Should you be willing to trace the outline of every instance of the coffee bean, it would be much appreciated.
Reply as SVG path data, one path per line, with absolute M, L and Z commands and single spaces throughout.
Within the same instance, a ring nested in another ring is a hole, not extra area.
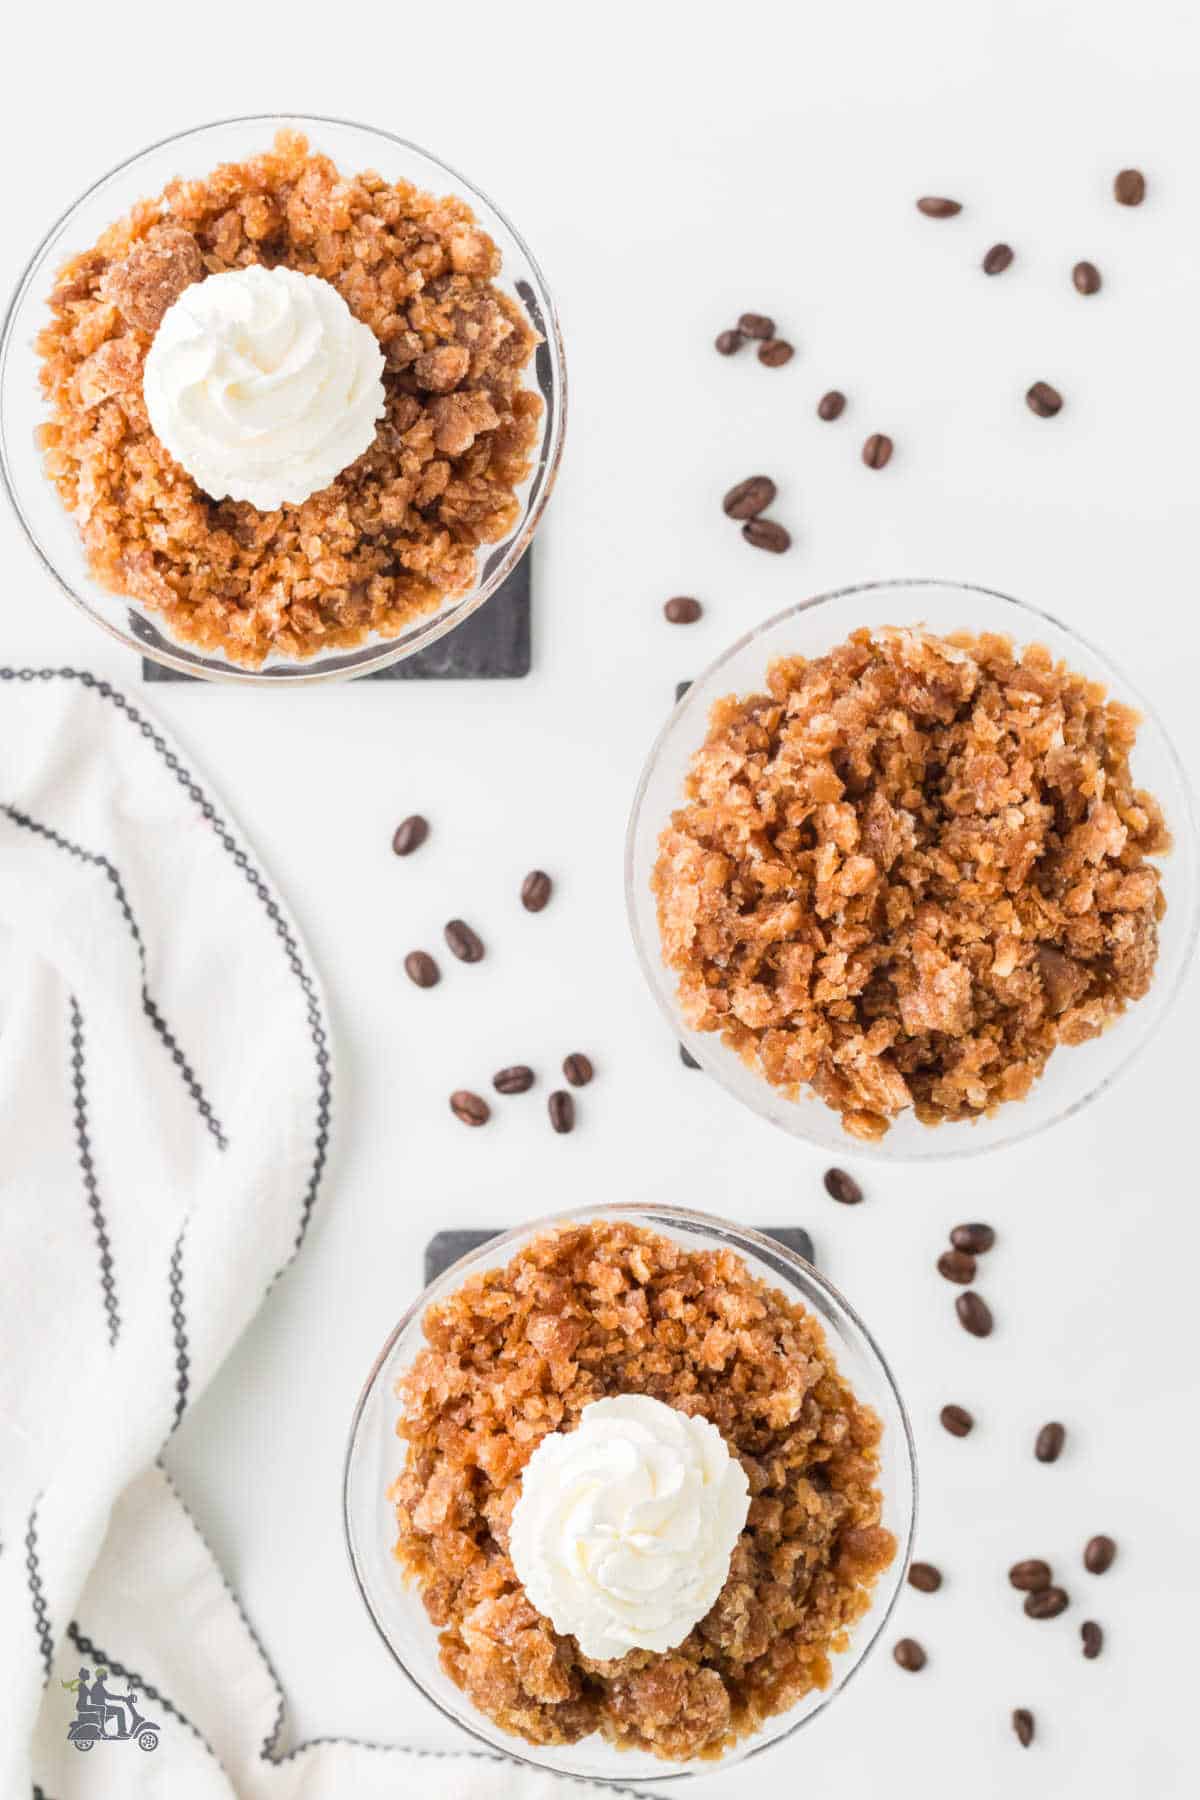
M 791 360 L 794 354 L 794 347 L 786 340 L 771 338 L 761 344 L 757 354 L 760 362 L 769 368 L 782 366 Z
M 420 847 L 425 841 L 429 832 L 428 822 L 423 816 L 414 814 L 408 817 L 397 827 L 393 836 L 392 847 L 395 854 L 399 856 L 407 856 Z
M 735 329 L 729 329 L 721 332 L 715 340 L 715 348 L 722 356 L 729 356 L 740 350 L 745 340 L 743 334 Z
M 955 1226 L 949 1234 L 951 1242 L 955 1248 L 976 1255 L 985 1254 L 995 1244 L 995 1232 L 989 1225 L 981 1223 L 968 1223 Z
M 1146 185 L 1144 176 L 1139 170 L 1130 168 L 1120 171 L 1114 179 L 1114 195 L 1118 203 L 1125 206 L 1136 206 L 1141 204 L 1145 196 Z
M 741 315 L 738 321 L 738 331 L 746 337 L 758 340 L 772 340 L 775 336 L 775 323 L 770 317 L 748 312 Z
M 979 1294 L 973 1290 L 956 1297 L 955 1308 L 960 1322 L 970 1334 L 981 1338 L 990 1335 L 993 1329 L 993 1319 L 990 1309 Z
M 533 870 L 524 878 L 520 892 L 521 901 L 525 909 L 533 914 L 544 909 L 551 896 L 553 885 L 551 879 L 543 870 Z
M 893 1650 L 894 1659 L 901 1668 L 909 1672 L 919 1672 L 925 1665 L 927 1660 L 926 1653 L 918 1642 L 911 1638 L 903 1638 L 896 1643 Z
M 1082 1651 L 1084 1657 L 1089 1660 L 1094 1660 L 1100 1655 L 1103 1647 L 1104 1635 L 1102 1629 L 1098 1623 L 1089 1620 L 1084 1622 L 1081 1627 Z
M 817 409 L 818 415 L 823 421 L 830 422 L 834 421 L 840 417 L 845 408 L 846 402 L 846 396 L 838 390 L 830 390 L 822 396 L 818 403 Z
M 1116 1542 L 1110 1537 L 1102 1534 L 1091 1538 L 1085 1548 L 1083 1560 L 1085 1567 L 1090 1573 L 1098 1575 L 1104 1573 L 1111 1567 L 1117 1552 Z
M 695 622 L 701 617 L 703 609 L 700 602 L 694 598 L 685 596 L 678 596 L 670 599 L 664 604 L 663 611 L 668 622 L 679 624 L 689 624 Z
M 939 1273 L 948 1280 L 964 1285 L 972 1283 L 976 1277 L 976 1258 L 965 1251 L 953 1249 L 943 1252 L 938 1259 L 937 1266 Z
M 990 276 L 1003 272 L 1009 268 L 1014 258 L 1014 252 L 1008 244 L 996 243 L 986 253 L 982 262 L 982 270 Z
M 839 1168 L 831 1168 L 825 1172 L 823 1179 L 826 1190 L 832 1198 L 842 1204 L 851 1205 L 859 1204 L 863 1199 L 863 1192 L 859 1183 L 845 1171 Z
M 753 518 L 742 526 L 742 535 L 749 544 L 777 554 L 785 552 L 790 546 L 791 538 L 787 530 L 776 522 L 762 518 Z
M 1049 1565 L 1041 1559 L 1028 1559 L 1015 1563 L 1009 1570 L 1009 1582 L 1016 1590 L 1030 1593 L 1042 1591 L 1051 1585 L 1052 1573 Z
M 1033 383 L 1027 391 L 1026 398 L 1027 405 L 1036 416 L 1043 418 L 1055 416 L 1062 409 L 1063 399 L 1060 393 L 1048 383 L 1039 380 Z
M 865 441 L 862 451 L 862 460 L 867 467 L 876 470 L 882 469 L 890 460 L 893 453 L 893 441 L 886 434 L 874 433 Z
M 594 1069 L 591 1061 L 584 1053 L 571 1053 L 565 1058 L 562 1066 L 564 1075 L 569 1084 L 574 1087 L 584 1087 L 593 1079 Z
M 955 216 L 962 211 L 962 204 L 946 197 L 934 196 L 925 196 L 918 199 L 916 203 L 918 210 L 928 217 L 941 220 Z
M 467 963 L 476 963 L 484 957 L 484 946 L 477 934 L 460 919 L 451 919 L 444 928 L 445 939 L 453 954 L 460 960 Z
M 1093 295 L 1099 291 L 1102 285 L 1100 273 L 1094 264 L 1085 260 L 1075 263 L 1072 273 L 1073 284 L 1080 294 L 1086 296 Z
M 490 1109 L 486 1101 L 480 1096 L 468 1090 L 457 1090 L 450 1096 L 450 1107 L 456 1117 L 467 1126 L 478 1127 L 483 1125 L 490 1119 Z
M 939 1416 L 941 1424 L 952 1436 L 963 1438 L 971 1432 L 975 1422 L 973 1416 L 964 1408 L 956 1404 L 947 1404 L 942 1408 Z
M 1031 1619 L 1042 1620 L 1057 1617 L 1069 1606 L 1069 1597 L 1061 1587 L 1051 1586 L 1028 1592 L 1024 1604 L 1024 1611 Z
M 921 1592 L 930 1593 L 936 1592 L 942 1585 L 942 1575 L 935 1565 L 923 1562 L 914 1562 L 909 1569 L 908 1576 L 909 1584 Z
M 404 960 L 404 968 L 410 979 L 417 986 L 424 989 L 432 988 L 440 979 L 440 972 L 434 958 L 422 950 L 415 950 L 407 955 Z
M 548 1111 L 551 1124 L 555 1132 L 561 1134 L 569 1133 L 573 1130 L 575 1121 L 575 1108 L 572 1096 L 564 1090 L 555 1090 L 548 1098 Z
M 1035 1457 L 1041 1463 L 1048 1464 L 1056 1462 L 1064 1446 L 1066 1434 L 1065 1427 L 1056 1421 L 1045 1424 L 1039 1431 L 1035 1441 Z
M 727 516 L 740 520 L 753 519 L 766 509 L 776 497 L 776 484 L 766 475 L 755 475 L 738 483 L 727 492 L 723 501 L 723 509 Z
M 1033 1741 L 1035 1733 L 1035 1726 L 1034 1717 L 1031 1711 L 1025 1708 L 1018 1708 L 1012 1712 L 1012 1725 L 1019 1742 L 1024 1747 L 1028 1747 Z
M 493 1086 L 500 1094 L 508 1096 L 520 1094 L 529 1090 L 534 1083 L 535 1077 L 532 1069 L 524 1065 L 511 1065 L 500 1070 L 493 1076 Z

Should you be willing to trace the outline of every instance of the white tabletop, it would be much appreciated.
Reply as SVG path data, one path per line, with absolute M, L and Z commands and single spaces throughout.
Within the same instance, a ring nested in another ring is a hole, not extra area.
M 881 1654 L 823 1719 L 753 1771 L 763 1795 L 931 1795 L 1172 1798 L 1187 1793 L 1197 1568 L 1195 982 L 1145 1059 L 1103 1103 L 1028 1146 L 933 1171 L 866 1169 L 867 1204 L 839 1209 L 821 1193 L 822 1161 L 682 1068 L 633 962 L 621 900 L 621 835 L 637 771 L 674 688 L 746 628 L 792 600 L 859 579 L 900 574 L 961 576 L 1044 604 L 1094 639 L 1150 694 L 1189 766 L 1200 767 L 1200 606 L 1196 576 L 1199 280 L 1195 30 L 1188 5 L 859 0 L 856 6 L 631 6 L 482 5 L 262 9 L 216 0 L 193 12 L 127 2 L 73 21 L 67 44 L 52 10 L 26 20 L 32 79 L 10 67 L 0 137 L 6 168 L 5 282 L 55 213 L 103 168 L 157 136 L 204 117 L 290 106 L 380 123 L 424 143 L 493 192 L 534 245 L 560 303 L 572 383 L 566 461 L 537 549 L 534 671 L 524 682 L 371 684 L 295 694 L 142 685 L 137 666 L 74 614 L 36 567 L 7 510 L 0 517 L 5 592 L 0 660 L 90 665 L 158 710 L 230 803 L 299 917 L 326 983 L 338 1043 L 337 1144 L 309 1245 L 171 1447 L 171 1466 L 284 1680 L 291 1741 L 329 1732 L 446 1744 L 449 1731 L 393 1671 L 352 1590 L 342 1543 L 338 1492 L 348 1415 L 373 1354 L 418 1287 L 423 1243 L 440 1225 L 504 1225 L 581 1200 L 673 1199 L 759 1223 L 808 1224 L 822 1265 L 867 1317 L 892 1359 L 915 1422 L 924 1481 L 919 1548 L 948 1578 L 937 1597 L 905 1592 L 896 1623 L 930 1652 L 919 1677 Z M 983 1344 L 964 1335 L 933 1264 L 948 1227 L 964 1216 L 993 1220 L 1001 1234 L 984 1279 L 999 1325 Z M 748 549 L 720 512 L 723 489 L 758 469 L 775 473 L 795 548 L 778 559 Z M 544 1086 L 471 1133 L 450 1117 L 446 1095 L 518 1059 L 536 1065 Z M 399 965 L 456 913 L 478 926 L 489 956 L 419 993 Z M 710 340 L 745 307 L 771 312 L 798 352 L 782 371 L 716 357 Z M 1046 1555 L 1061 1568 L 1074 1605 L 1057 1623 L 1027 1622 L 1002 1572 L 1020 1555 Z M 573 1048 L 597 1064 L 572 1137 L 547 1129 L 545 1083 Z M 413 809 L 431 817 L 431 842 L 408 862 L 390 855 L 392 827 Z M 1102 1529 L 1120 1539 L 1120 1561 L 1101 1581 L 1082 1574 L 1081 1544 Z M 1112 203 L 1111 175 L 1130 162 L 1146 168 L 1150 194 L 1140 211 Z M 1055 1416 L 1069 1424 L 1068 1450 L 1053 1469 L 1033 1462 L 1034 1429 Z M 554 874 L 552 907 L 528 917 L 515 892 L 532 865 Z M 1067 395 L 1060 418 L 1037 421 L 1021 398 L 1036 377 Z M 965 1443 L 937 1427 L 946 1399 L 970 1404 L 982 1423 Z M 924 191 L 961 197 L 961 219 L 931 224 L 911 204 Z M 857 447 L 876 428 L 898 444 L 885 473 L 865 471 Z M 700 625 L 665 625 L 661 601 L 683 591 L 705 601 Z M 1069 279 L 1080 256 L 1102 268 L 1103 293 L 1081 300 Z M 1101 1661 L 1082 1661 L 1077 1628 L 1091 1616 L 1109 1633 Z M 989 281 L 977 264 L 996 239 L 1015 245 L 1015 266 Z M 1037 1746 L 1021 1751 L 1007 1720 L 1017 1704 L 1037 1712 Z M 814 402 L 831 385 L 851 396 L 839 425 L 817 422 Z M 746 1780 L 715 1774 L 701 1791 L 730 1800 Z

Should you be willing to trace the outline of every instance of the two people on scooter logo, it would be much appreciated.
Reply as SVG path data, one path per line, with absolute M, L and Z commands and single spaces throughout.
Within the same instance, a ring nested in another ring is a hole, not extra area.
M 108 1671 L 102 1667 L 96 1670 L 94 1680 L 88 1668 L 80 1668 L 77 1680 L 61 1684 L 76 1695 L 76 1715 L 67 1732 L 68 1739 L 81 1751 L 89 1750 L 96 1741 L 126 1741 L 135 1737 L 143 1750 L 152 1751 L 158 1744 L 158 1725 L 140 1714 L 136 1704 L 136 1695 L 131 1685 L 125 1695 L 109 1692 L 103 1680 Z

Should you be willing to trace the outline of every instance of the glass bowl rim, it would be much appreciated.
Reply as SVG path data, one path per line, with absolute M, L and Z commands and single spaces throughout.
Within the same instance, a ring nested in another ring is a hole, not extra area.
M 635 871 L 638 834 L 646 793 L 666 743 L 721 670 L 748 647 L 793 617 L 859 595 L 897 590 L 932 590 L 981 596 L 1012 608 L 1015 615 L 1042 621 L 1097 661 L 1122 691 L 1110 695 L 1134 707 L 1159 740 L 1178 785 L 1183 807 L 1181 818 L 1167 820 L 1175 844 L 1187 841 L 1194 861 L 1200 853 L 1200 831 L 1196 795 L 1182 758 L 1153 705 L 1105 651 L 1049 610 L 982 584 L 947 577 L 899 576 L 854 583 L 794 602 L 745 631 L 695 677 L 662 722 L 645 757 L 634 793 L 625 834 L 624 873 L 626 916 L 639 968 L 658 1009 L 677 1035 L 682 1024 L 660 985 L 658 964 L 638 925 Z M 961 1161 L 1010 1149 L 1079 1114 L 1127 1073 L 1177 1005 L 1200 940 L 1200 880 L 1192 897 L 1180 949 L 1179 978 L 1162 1000 L 1157 1018 L 1134 1040 L 1119 1061 L 1088 1090 L 1043 1119 L 999 1142 L 963 1143 L 925 1152 L 888 1149 L 886 1137 L 879 1145 L 846 1138 L 846 1154 L 901 1166 Z M 725 1083 L 722 1068 L 706 1054 L 708 1034 L 691 1032 L 686 1047 L 735 1104 L 741 1100 Z M 805 1132 L 788 1133 L 801 1142 L 813 1142 Z
M 422 145 L 378 126 L 331 114 L 274 111 L 223 116 L 165 134 L 113 164 L 76 196 L 54 220 L 37 243 L 13 287 L 0 322 L 0 394 L 19 313 L 56 244 L 83 207 L 139 162 L 168 147 L 225 127 L 254 125 L 334 127 L 362 132 L 422 158 L 465 191 L 466 199 L 492 212 L 515 241 L 537 285 L 550 364 L 547 428 L 549 439 L 544 478 L 531 510 L 496 568 L 445 618 L 434 615 L 419 642 L 391 647 L 382 639 L 378 654 L 354 668 L 315 668 L 298 659 L 282 666 L 287 673 L 270 674 L 261 669 L 211 666 L 140 640 L 94 610 L 60 571 L 25 512 L 11 465 L 7 420 L 0 407 L 0 479 L 22 532 L 37 559 L 62 593 L 85 617 L 128 650 L 185 675 L 231 686 L 315 685 L 353 679 L 383 670 L 434 644 L 473 615 L 512 573 L 529 547 L 554 488 L 562 456 L 568 408 L 567 368 L 558 313 L 541 265 L 508 216 L 481 187 Z M 348 647 L 347 655 L 368 646 Z
M 778 1747 L 818 1717 L 845 1690 L 876 1649 L 899 1600 L 914 1548 L 919 1510 L 919 1471 L 913 1427 L 893 1372 L 875 1337 L 852 1305 L 827 1277 L 792 1249 L 754 1228 L 717 1214 L 669 1203 L 632 1202 L 578 1206 L 537 1218 L 499 1233 L 464 1254 L 424 1288 L 405 1310 L 372 1363 L 353 1410 L 343 1466 L 342 1521 L 345 1544 L 355 1585 L 375 1629 L 395 1664 L 414 1687 L 449 1722 L 485 1745 L 493 1756 L 562 1776 L 562 1771 L 525 1753 L 532 1747 L 517 1739 L 523 1750 L 502 1749 L 475 1726 L 449 1712 L 394 1649 L 373 1604 L 356 1552 L 351 1513 L 351 1494 L 356 1450 L 363 1418 L 385 1368 L 401 1336 L 429 1306 L 457 1287 L 477 1266 L 519 1242 L 547 1230 L 600 1219 L 642 1217 L 682 1222 L 727 1234 L 736 1253 L 742 1246 L 781 1261 L 803 1297 L 806 1286 L 818 1290 L 836 1317 L 849 1323 L 891 1397 L 901 1429 L 894 1457 L 909 1501 L 908 1529 L 886 1574 L 896 1573 L 890 1595 L 877 1611 L 873 1604 L 863 1616 L 870 1628 L 857 1661 L 820 1699 L 810 1711 L 772 1739 L 700 1767 L 667 1768 L 660 1774 L 568 1775 L 570 1779 L 602 1785 L 661 1785 L 738 1767 Z M 817 1321 L 824 1335 L 826 1322 L 818 1316 Z

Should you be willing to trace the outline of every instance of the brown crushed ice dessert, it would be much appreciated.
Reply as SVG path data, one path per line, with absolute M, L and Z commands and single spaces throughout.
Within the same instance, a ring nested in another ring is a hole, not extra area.
M 286 129 L 266 152 L 194 180 L 179 179 L 136 207 L 60 270 L 38 347 L 49 418 L 41 433 L 46 472 L 78 524 L 92 573 L 105 588 L 140 599 L 179 639 L 253 667 L 272 653 L 295 659 L 359 643 L 373 631 L 387 638 L 474 584 L 477 547 L 504 537 L 520 513 L 516 490 L 531 470 L 542 398 L 521 383 L 537 339 L 520 308 L 494 284 L 501 256 L 462 198 L 431 195 L 368 172 L 348 176 Z M 228 471 L 204 432 L 228 433 L 232 416 L 257 439 L 317 472 L 313 482 L 223 483 Z M 173 417 L 180 430 L 167 448 L 152 423 L 142 382 L 149 354 L 167 315 L 176 331 L 175 389 L 159 392 L 154 425 Z M 291 285 L 284 385 L 280 380 L 278 269 L 313 279 Z M 363 327 L 371 364 L 343 373 L 348 332 Z M 231 331 L 258 305 L 253 351 L 268 347 L 261 368 Z M 181 445 L 199 446 L 207 489 L 179 453 Z M 329 358 L 313 362 L 310 346 L 319 326 Z M 227 300 L 222 318 L 212 315 L 216 280 Z M 300 438 L 288 428 L 299 388 Z M 347 435 L 346 417 L 358 414 L 364 430 Z M 338 315 L 313 309 L 322 292 Z
M 686 781 L 686 801 L 661 833 L 653 883 L 665 963 L 678 974 L 680 1008 L 694 1029 L 717 1032 L 748 1064 L 791 1098 L 808 1089 L 837 1111 L 852 1136 L 878 1140 L 908 1107 L 923 1124 L 974 1119 L 1027 1094 L 1055 1048 L 1096 1037 L 1150 987 L 1165 902 L 1153 857 L 1171 846 L 1158 802 L 1133 784 L 1129 763 L 1139 716 L 1035 644 L 1020 650 L 999 634 L 936 636 L 918 629 L 862 629 L 824 657 L 778 659 L 768 668 L 766 692 L 718 700 Z
M 831 1660 L 871 1601 L 873 1583 L 897 1552 L 894 1537 L 881 1523 L 879 1421 L 840 1377 L 817 1321 L 801 1306 L 757 1279 L 730 1249 L 694 1251 L 629 1222 L 564 1227 L 537 1235 L 503 1267 L 475 1275 L 424 1314 L 425 1345 L 397 1385 L 406 1466 L 389 1491 L 398 1529 L 394 1553 L 440 1632 L 441 1668 L 499 1727 L 537 1745 L 570 1744 L 592 1734 L 672 1760 L 714 1757 L 832 1679 Z

